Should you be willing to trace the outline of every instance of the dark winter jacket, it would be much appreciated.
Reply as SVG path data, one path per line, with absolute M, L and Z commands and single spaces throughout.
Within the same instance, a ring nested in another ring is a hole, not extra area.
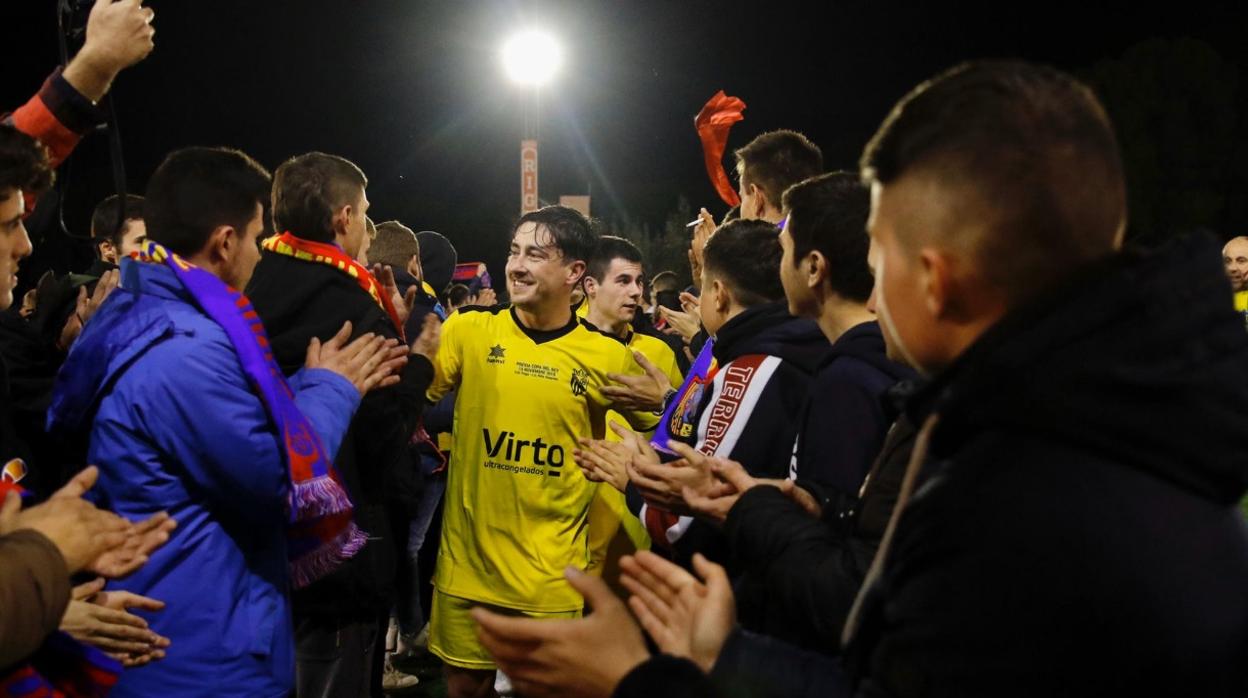
M 371 538 L 363 551 L 333 574 L 293 594 L 296 615 L 370 616 L 391 606 L 396 563 L 388 510 L 415 504 L 419 483 L 407 444 L 425 403 L 424 393 L 432 379 L 432 366 L 424 357 L 412 355 L 403 371 L 400 385 L 372 391 L 364 399 L 334 460 L 355 504 L 357 522 Z M 400 336 L 389 316 L 353 279 L 333 267 L 265 251 L 246 292 L 266 327 L 276 360 L 288 375 L 304 363 L 308 343 L 314 335 L 323 341 L 333 336 L 347 319 L 352 322 L 352 337 L 371 332 L 393 339 Z
M 738 461 L 755 477 L 782 478 L 788 474 L 799 415 L 809 387 L 811 374 L 828 350 L 830 345 L 814 322 L 790 316 L 783 302 L 752 307 L 729 320 L 717 333 L 713 351 L 718 367 L 713 380 L 703 390 L 689 392 L 689 422 L 694 428 L 687 434 L 673 436 L 698 448 L 701 452 Z M 646 524 L 652 538 L 662 541 L 676 550 L 678 560 L 686 560 L 698 551 L 713 559 L 727 560 L 722 537 L 711 525 L 644 505 L 640 496 L 631 485 L 626 492 L 630 507 Z
M 866 322 L 851 328 L 837 339 L 817 369 L 801 419 L 794 468 L 790 475 L 810 490 L 819 492 L 822 499 L 855 498 L 867 473 L 879 452 L 895 414 L 886 408 L 885 393 L 900 381 L 917 378 L 912 369 L 888 359 L 878 322 Z
M 858 696 L 1176 696 L 1248 696 L 1248 531 L 1236 504 L 1248 488 L 1248 334 L 1226 300 L 1228 289 L 1214 240 L 1200 237 L 1181 241 L 1154 255 L 1122 254 L 1085 268 L 1060 287 L 1006 316 L 910 403 L 908 410 L 930 437 L 931 477 L 902 507 L 896 537 L 883 550 L 883 575 L 868 581 L 857 622 L 851 622 L 847 666 Z M 768 670 L 802 678 L 798 653 L 768 658 Z M 822 687 L 823 695 L 840 695 L 833 682 Z M 803 687 L 790 685 L 782 695 L 802 695 Z
M 1163 253 L 1145 257 L 1124 254 L 1085 269 L 1068 284 L 998 323 L 906 408 L 917 424 L 937 416 L 928 456 L 938 467 L 903 512 L 882 578 L 871 586 L 851 651 L 864 695 L 999 695 L 1006 685 L 1013 695 L 1248 695 L 1248 534 L 1237 505 L 1248 485 L 1248 337 L 1237 314 L 1226 305 L 1227 285 L 1213 241 L 1199 236 L 1173 245 Z
M 89 434 L 89 447 L 83 462 L 99 465 L 99 480 L 87 495 L 100 507 L 136 522 L 164 509 L 178 522 L 170 537 L 137 572 L 109 581 L 109 591 L 124 591 L 163 601 L 163 612 L 134 611 L 179 649 L 161 660 L 123 672 L 110 696 L 197 695 L 207 686 L 228 687 L 238 696 L 284 696 L 296 678 L 286 531 L 290 475 L 272 418 L 243 370 L 237 352 L 222 326 L 205 314 L 169 266 L 125 261 L 119 286 L 87 324 L 58 375 L 48 418 L 49 431 L 59 438 Z M 350 381 L 324 368 L 298 370 L 288 381 L 296 404 L 321 438 L 327 453 L 337 453 L 361 399 Z
M 723 528 L 735 567 L 746 571 L 736 585 L 738 617 L 744 627 L 828 655 L 838 654 L 843 626 L 882 538 L 898 494 L 918 430 L 904 414 L 893 425 L 863 487 L 862 496 L 821 501 L 824 513 L 820 520 L 809 515 L 774 487 L 756 487 L 743 495 L 729 513 Z M 913 384 L 906 382 L 890 393 L 888 416 L 899 414 L 894 399 L 910 394 Z

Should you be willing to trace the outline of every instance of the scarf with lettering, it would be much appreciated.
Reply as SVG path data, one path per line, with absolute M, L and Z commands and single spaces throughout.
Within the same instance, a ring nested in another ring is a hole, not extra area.
M 713 355 L 714 338 L 708 339 L 692 364 L 684 382 L 666 405 L 663 416 L 649 444 L 658 452 L 665 455 L 664 459 L 673 458 L 677 455 L 667 445 L 669 440 L 689 441 L 691 436 L 695 434 L 698 426 L 694 420 L 703 395 L 714 379 L 719 367 Z M 652 542 L 666 549 L 672 549 L 666 532 L 681 522 L 681 516 L 646 503 L 638 515 L 648 529 Z

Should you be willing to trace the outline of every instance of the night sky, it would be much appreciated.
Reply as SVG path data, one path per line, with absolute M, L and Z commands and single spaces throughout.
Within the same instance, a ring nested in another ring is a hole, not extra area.
M 271 169 L 289 156 L 316 149 L 348 157 L 369 175 L 373 220 L 399 219 L 416 230 L 433 229 L 450 236 L 465 258 L 501 264 L 509 225 L 519 206 L 520 92 L 505 81 L 497 51 L 510 29 L 538 24 L 563 39 L 565 69 L 541 97 L 541 197 L 592 192 L 595 217 L 661 226 L 680 195 L 719 214 L 725 209 L 706 178 L 692 117 L 717 89 L 742 98 L 749 105 L 728 144 L 734 149 L 762 131 L 789 127 L 804 132 L 823 148 L 828 168 L 853 168 L 863 145 L 895 101 L 917 82 L 961 60 L 982 57 L 1022 57 L 1077 71 L 1117 56 L 1144 38 L 1189 36 L 1207 41 L 1227 60 L 1243 65 L 1245 20 L 1235 4 L 1166 3 L 1164 12 L 1122 2 L 1120 9 L 1047 3 L 739 3 L 626 1 L 572 2 L 420 2 L 407 0 L 155 0 L 156 50 L 147 61 L 123 74 L 115 88 L 130 185 L 137 193 L 166 152 L 185 145 L 228 145 L 243 149 Z M 0 5 L 5 58 L 2 102 L 8 110 L 33 93 L 57 60 L 55 19 L 51 1 L 7 0 Z M 96 136 L 81 146 L 65 203 L 70 229 L 84 233 L 89 209 L 110 190 L 105 139 Z M 42 264 L 66 257 L 71 242 L 55 236 L 43 238 Z

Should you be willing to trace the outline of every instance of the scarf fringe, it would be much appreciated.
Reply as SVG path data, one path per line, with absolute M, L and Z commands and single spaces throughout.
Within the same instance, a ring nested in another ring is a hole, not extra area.
M 290 498 L 293 522 L 301 522 L 325 516 L 351 511 L 353 506 L 348 495 L 338 482 L 328 475 L 322 475 L 309 480 L 293 483 Z
M 367 534 L 358 527 L 355 523 L 351 522 L 336 538 L 295 559 L 290 563 L 293 585 L 296 589 L 304 588 L 323 577 L 360 552 L 367 541 Z

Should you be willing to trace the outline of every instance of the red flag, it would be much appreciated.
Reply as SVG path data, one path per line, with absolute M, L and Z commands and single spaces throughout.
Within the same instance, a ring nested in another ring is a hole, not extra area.
M 728 135 L 733 123 L 743 120 L 743 111 L 746 107 L 745 103 L 737 97 L 729 97 L 721 89 L 706 103 L 695 118 L 695 125 L 703 146 L 706 168 L 712 183 L 723 200 L 730 206 L 738 206 L 741 199 L 724 171 L 722 159 L 726 148 Z

